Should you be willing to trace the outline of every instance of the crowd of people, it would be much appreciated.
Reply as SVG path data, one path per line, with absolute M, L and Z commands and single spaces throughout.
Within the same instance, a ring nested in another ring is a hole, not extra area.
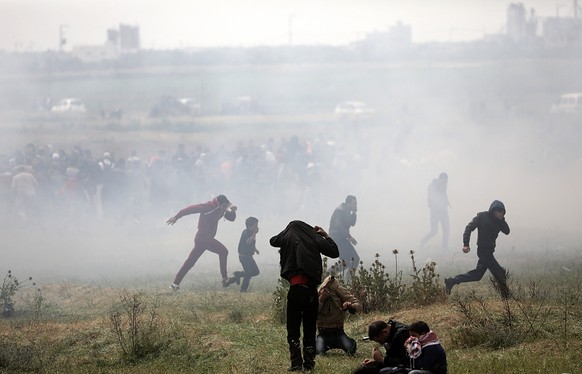
M 25 144 L 10 150 L 0 150 L 0 203 L 7 217 L 18 216 L 21 222 L 40 221 L 42 217 L 61 216 L 66 224 L 82 225 L 94 219 L 111 219 L 117 224 L 129 221 L 139 221 L 149 214 L 165 214 L 190 201 L 202 201 L 222 190 L 225 194 L 236 193 L 238 201 L 253 201 L 255 214 L 266 217 L 274 213 L 296 213 L 309 210 L 316 211 L 326 199 L 325 187 L 332 183 L 328 175 L 335 174 L 334 185 L 344 183 L 348 189 L 359 180 L 355 177 L 366 154 L 352 145 L 345 145 L 320 135 L 313 139 L 301 139 L 297 136 L 276 141 L 272 138 L 259 145 L 252 140 L 246 143 L 240 142 L 229 147 L 220 144 L 187 146 L 179 143 L 174 150 L 158 149 L 150 151 L 128 149 L 120 151 L 98 151 L 80 145 L 59 148 L 44 144 Z M 294 196 L 292 203 L 280 196 Z M 349 178 L 341 177 L 349 173 Z
M 81 225 L 91 219 L 109 218 L 121 223 L 129 219 L 139 221 L 149 208 L 168 210 L 197 196 L 210 196 L 218 188 L 224 191 L 237 191 L 237 196 L 246 196 L 251 201 L 264 201 L 254 207 L 258 216 L 267 216 L 268 207 L 291 186 L 299 187 L 302 202 L 323 185 L 321 172 L 326 171 L 338 174 L 348 167 L 353 181 L 353 163 L 362 160 L 358 153 L 346 158 L 345 153 L 330 142 L 300 142 L 296 136 L 275 147 L 273 141 L 256 147 L 251 141 L 228 152 L 221 147 L 214 151 L 200 147 L 190 153 L 182 143 L 171 156 L 164 149 L 143 161 L 135 150 L 127 158 L 116 157 L 108 151 L 98 158 L 93 157 L 92 151 L 76 146 L 69 151 L 31 144 L 0 157 L 1 199 L 5 212 L 17 215 L 22 222 L 34 222 L 44 216 L 58 215 L 71 225 Z M 356 354 L 357 342 L 343 331 L 346 314 L 362 311 L 361 303 L 332 275 L 323 280 L 322 256 L 341 259 L 346 265 L 348 280 L 359 263 L 356 240 L 349 231 L 357 222 L 357 197 L 348 194 L 331 215 L 329 230 L 297 220 L 291 221 L 281 232 L 270 239 L 271 246 L 279 248 L 280 274 L 290 285 L 287 297 L 287 337 L 291 362 L 290 371 L 312 371 L 316 354 L 325 354 L 332 349 L 340 349 L 350 355 Z M 172 290 L 178 291 L 181 281 L 206 250 L 218 254 L 223 287 L 242 282 L 240 292 L 247 292 L 251 278 L 260 274 L 253 256 L 259 253 L 256 246 L 259 219 L 247 216 L 237 251 L 243 269 L 230 278 L 227 269 L 228 249 L 215 238 L 220 219 L 235 221 L 238 210 L 223 193 L 205 202 L 186 206 L 165 221 L 171 226 L 184 216 L 198 214 L 198 227 L 192 250 L 170 285 Z M 447 374 L 446 354 L 436 335 L 423 320 L 408 325 L 394 320 L 373 322 L 368 329 L 369 339 L 386 347 L 384 355 L 377 347 L 354 373 L 380 373 Z M 469 253 L 471 233 L 477 229 L 477 255 L 479 259 L 475 269 L 445 280 L 445 293 L 450 294 L 454 285 L 480 280 L 488 269 L 496 279 L 502 298 L 510 297 L 505 271 L 493 257 L 499 232 L 509 234 L 505 205 L 496 199 L 487 211 L 479 212 L 466 227 L 463 236 L 463 252 Z M 448 198 L 446 191 L 448 176 L 443 173 L 429 185 L 429 207 L 431 211 L 431 230 L 422 240 L 422 246 L 435 235 L 439 222 L 443 229 L 443 250 L 448 246 Z M 301 209 L 301 205 L 293 200 L 293 207 Z M 342 178 L 332 179 L 336 185 Z

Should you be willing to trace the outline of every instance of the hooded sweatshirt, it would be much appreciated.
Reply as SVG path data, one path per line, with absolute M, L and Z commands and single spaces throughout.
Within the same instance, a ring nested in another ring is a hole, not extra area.
M 504 212 L 506 212 L 504 204 L 498 200 L 494 200 L 490 206 L 488 211 L 478 213 L 466 227 L 463 236 L 463 242 L 464 246 L 469 246 L 471 232 L 478 228 L 478 236 L 477 240 L 478 252 L 483 251 L 494 252 L 496 244 L 496 240 L 500 231 L 507 235 L 510 233 L 510 229 L 504 217 L 500 220 L 494 217 L 494 211 L 497 210 Z
M 180 218 L 187 215 L 200 213 L 198 224 L 198 231 L 195 237 L 208 236 L 213 238 L 216 234 L 219 220 L 223 217 L 230 221 L 234 221 L 236 218 L 236 212 L 228 210 L 224 211 L 219 207 L 219 203 L 215 197 L 214 199 L 205 203 L 192 205 L 185 208 L 178 212 L 177 217 Z
M 284 230 L 270 239 L 271 246 L 280 248 L 280 257 L 281 277 L 289 281 L 293 276 L 302 274 L 308 277 L 310 285 L 317 285 L 321 283 L 322 269 L 322 263 L 321 254 L 333 258 L 339 257 L 339 253 L 337 245 L 330 237 L 324 238 L 320 235 L 316 233 L 313 227 L 304 222 L 296 220 L 290 222 Z

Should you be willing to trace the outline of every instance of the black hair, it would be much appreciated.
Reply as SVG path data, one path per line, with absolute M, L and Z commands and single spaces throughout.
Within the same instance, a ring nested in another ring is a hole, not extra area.
M 423 321 L 415 321 L 409 325 L 409 331 L 418 333 L 419 335 L 423 335 L 431 331 L 429 327 L 428 324 Z
M 216 198 L 219 204 L 221 205 L 227 203 L 225 204 L 230 204 L 230 202 L 226 196 L 221 194 L 222 195 L 218 195 Z
M 248 217 L 245 221 L 246 228 L 250 228 L 250 226 L 251 226 L 258 223 L 258 219 L 254 217 L 250 216 L 252 217 Z
M 345 198 L 345 203 L 350 203 L 351 201 L 355 201 L 356 199 L 357 198 L 353 195 L 347 195 L 346 200 Z
M 388 327 L 388 323 L 387 322 L 382 320 L 378 320 L 371 323 L 368 328 L 368 337 L 373 340 L 375 338 L 381 334 L 383 330 L 387 328 Z

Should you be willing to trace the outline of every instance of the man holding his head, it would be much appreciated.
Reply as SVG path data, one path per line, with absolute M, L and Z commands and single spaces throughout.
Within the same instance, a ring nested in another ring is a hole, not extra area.
M 409 365 L 409 361 L 405 347 L 405 343 L 410 336 L 408 325 L 402 323 L 392 319 L 387 322 L 381 320 L 372 322 L 369 326 L 368 331 L 368 335 L 369 339 L 384 346 L 385 352 L 384 356 L 378 347 L 374 347 L 372 351 L 372 358 L 365 359 L 362 363 L 363 366 L 355 370 L 353 374 L 378 374 L 383 368 L 401 367 L 405 367 Z

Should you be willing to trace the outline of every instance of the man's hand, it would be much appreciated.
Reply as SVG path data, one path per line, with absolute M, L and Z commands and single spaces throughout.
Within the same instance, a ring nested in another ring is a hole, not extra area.
M 385 362 L 384 361 L 384 357 L 379 348 L 378 347 L 374 347 L 373 350 L 373 357 L 374 361 L 381 363 Z
M 465 253 L 469 253 L 470 251 L 470 247 L 468 246 L 464 246 L 463 248 L 463 252 Z
M 352 303 L 349 301 L 345 301 L 347 302 L 344 302 L 342 306 L 343 310 L 349 310 L 347 309 L 352 308 Z
M 315 226 L 314 228 L 316 233 L 320 235 L 325 238 L 328 238 L 329 236 L 326 231 L 322 228 L 318 226 Z
M 166 224 L 170 225 L 174 225 L 175 223 L 178 219 L 176 216 L 174 216 L 170 218 L 166 221 Z
M 236 212 L 237 210 L 237 206 L 233 205 L 228 208 L 228 209 L 233 212 Z
M 357 240 L 350 235 L 348 238 L 348 239 L 351 243 L 353 245 L 357 245 Z
M 367 358 L 363 360 L 362 365 L 367 366 L 371 366 L 375 364 L 377 362 L 373 359 Z

